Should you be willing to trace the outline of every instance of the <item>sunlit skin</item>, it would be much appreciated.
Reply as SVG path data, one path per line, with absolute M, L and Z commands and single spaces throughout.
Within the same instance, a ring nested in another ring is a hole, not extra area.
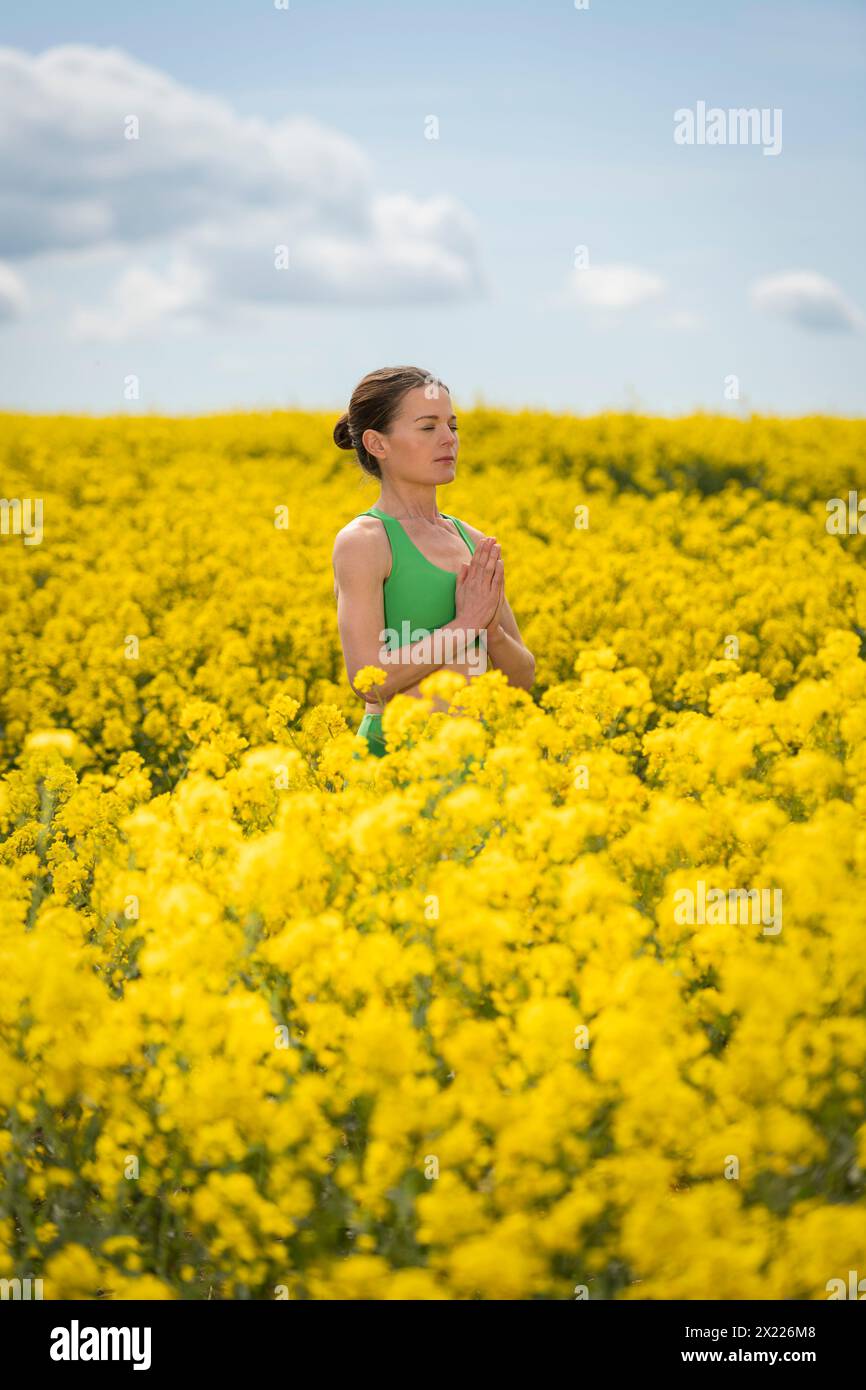
M 368 453 L 378 462 L 382 475 L 377 506 L 401 522 L 410 538 L 430 562 L 457 574 L 455 619 L 445 627 L 456 633 L 465 629 L 487 630 L 487 665 L 502 670 L 510 683 L 529 690 L 534 682 L 535 660 L 523 641 L 505 593 L 504 563 L 499 542 L 464 522 L 476 548 L 468 562 L 466 545 L 454 525 L 440 515 L 436 489 L 454 481 L 459 447 L 458 424 L 449 393 L 440 387 L 436 399 L 422 385 L 407 392 L 387 433 L 367 429 L 361 440 Z M 387 665 L 382 656 L 380 634 L 385 626 L 383 586 L 392 566 L 390 543 L 381 522 L 370 516 L 359 516 L 342 528 L 334 541 L 333 560 L 339 631 L 349 682 L 369 713 L 381 713 L 390 698 L 397 693 L 420 697 L 419 683 L 434 669 L 449 669 L 472 679 L 479 667 L 457 660 L 421 665 L 415 662 Z M 388 679 L 365 695 L 352 684 L 363 666 L 377 666 L 388 671 Z M 436 698 L 433 708 L 444 708 L 446 703 Z

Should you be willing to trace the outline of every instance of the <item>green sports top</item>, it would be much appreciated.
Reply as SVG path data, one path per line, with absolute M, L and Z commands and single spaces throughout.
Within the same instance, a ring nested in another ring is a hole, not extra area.
M 386 513 L 375 504 L 361 515 L 372 515 L 384 524 L 392 551 L 392 568 L 383 585 L 385 626 L 390 632 L 383 641 L 389 650 L 418 641 L 456 617 L 456 573 L 436 565 L 427 559 L 410 538 L 399 520 Z M 445 518 L 453 522 L 473 555 L 475 546 L 460 520 L 442 512 Z

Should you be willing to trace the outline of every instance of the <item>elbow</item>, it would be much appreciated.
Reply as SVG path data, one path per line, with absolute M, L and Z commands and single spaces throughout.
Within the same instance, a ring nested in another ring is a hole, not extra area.
M 350 688 L 354 696 L 364 703 L 366 703 L 367 697 L 366 695 L 358 690 L 350 680 Z
M 363 703 L 371 702 L 384 704 L 390 693 L 388 689 L 389 682 L 387 680 L 378 685 L 372 686 L 366 691 L 362 692 L 354 685 L 355 677 L 362 668 L 358 667 L 352 674 L 349 679 L 350 688 L 355 696 Z
M 366 702 L 367 696 L 357 688 L 354 682 L 359 672 L 362 668 L 359 666 L 353 670 L 346 663 L 346 673 L 350 690 L 355 697 L 363 702 Z

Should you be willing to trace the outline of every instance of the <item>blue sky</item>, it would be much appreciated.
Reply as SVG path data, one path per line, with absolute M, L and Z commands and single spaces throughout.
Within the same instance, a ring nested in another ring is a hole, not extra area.
M 10 2 L 4 8 L 0 73 L 0 407 L 39 410 L 176 413 L 293 405 L 342 409 L 359 377 L 376 366 L 412 362 L 444 378 L 458 405 L 538 406 L 584 413 L 627 405 L 667 414 L 691 410 L 866 413 L 866 272 L 863 255 L 866 9 L 862 3 L 638 3 L 496 2 L 424 5 L 289 0 L 291 4 L 151 0 L 144 6 Z M 760 143 L 677 144 L 673 112 L 708 107 L 781 111 L 781 149 L 766 156 Z M 275 267 L 275 247 L 286 245 L 289 268 Z M 137 140 L 124 138 L 129 115 L 138 119 Z

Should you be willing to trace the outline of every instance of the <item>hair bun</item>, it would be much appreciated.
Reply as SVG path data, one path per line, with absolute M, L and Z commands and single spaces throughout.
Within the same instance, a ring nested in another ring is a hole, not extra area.
M 353 390 L 346 410 L 340 417 L 333 429 L 333 442 L 341 449 L 355 451 L 357 461 L 363 472 L 381 481 L 383 475 L 378 461 L 368 451 L 363 442 L 368 431 L 388 435 L 399 413 L 402 400 L 407 392 L 419 387 L 429 387 L 432 382 L 448 393 L 447 384 L 428 372 L 414 366 L 398 366 L 378 369 L 368 373 Z
M 348 413 L 344 412 L 335 425 L 333 433 L 333 438 L 336 445 L 342 449 L 353 449 L 354 445 L 351 438 L 349 423 Z

